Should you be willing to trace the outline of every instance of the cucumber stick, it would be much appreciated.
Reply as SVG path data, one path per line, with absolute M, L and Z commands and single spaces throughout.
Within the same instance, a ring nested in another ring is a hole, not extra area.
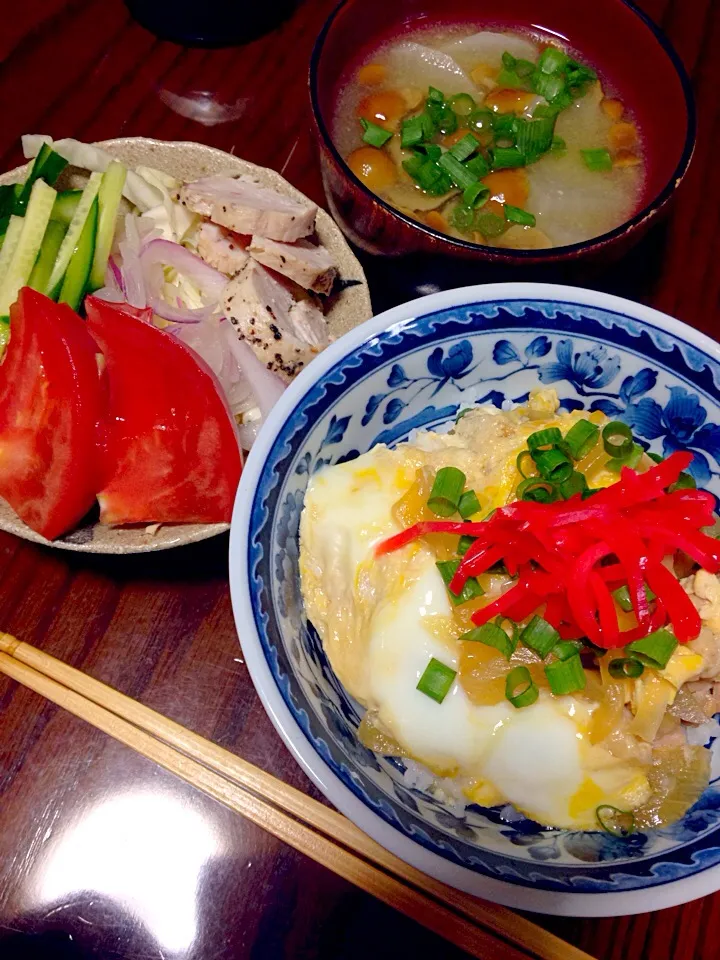
M 1 283 L 17 246 L 23 226 L 23 218 L 16 216 L 11 216 L 8 222 L 6 233 L 0 253 L 0 283 Z
M 89 289 L 94 290 L 104 286 L 106 268 L 114 236 L 118 209 L 126 179 L 127 169 L 121 162 L 113 160 L 104 173 L 98 196 L 98 224 L 94 255 L 90 276 Z
M 61 244 L 66 232 L 66 225 L 51 218 L 47 227 L 38 256 L 29 279 L 28 284 L 31 288 L 40 292 L 45 290 Z
M 92 173 L 84 190 L 57 255 L 45 292 L 54 299 L 59 295 L 68 266 L 78 244 L 85 224 L 98 193 L 102 177 L 101 173 Z
M 75 213 L 83 191 L 78 189 L 59 192 L 56 199 L 51 216 L 52 220 L 57 221 L 63 224 L 67 227 L 71 222 Z
M 0 281 L 0 316 L 8 316 L 11 303 L 15 302 L 18 292 L 28 281 L 40 249 L 56 196 L 56 191 L 41 180 L 36 180 L 31 191 L 17 244 L 8 264 L 6 272 Z
M 78 241 L 66 271 L 58 299 L 59 302 L 66 303 L 74 310 L 78 309 L 86 290 L 91 270 L 96 243 L 96 239 L 98 220 L 98 198 L 96 197 L 93 201 Z

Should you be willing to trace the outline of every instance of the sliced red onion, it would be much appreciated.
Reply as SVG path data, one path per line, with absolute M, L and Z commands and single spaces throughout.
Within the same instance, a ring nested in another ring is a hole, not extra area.
M 105 275 L 105 288 L 112 290 L 116 290 L 124 296 L 124 292 L 122 273 L 113 255 L 111 255 L 108 259 Z
M 126 302 L 123 292 L 118 289 L 114 286 L 105 286 L 93 292 L 93 296 L 104 301 L 116 303 L 122 303 Z
M 142 250 L 139 259 L 145 274 L 147 295 L 149 304 L 158 315 L 172 322 L 196 324 L 209 319 L 215 313 L 223 291 L 228 281 L 226 276 L 208 266 L 205 262 L 181 245 L 161 238 L 156 238 L 147 243 Z M 162 266 L 171 266 L 184 276 L 192 280 L 200 289 L 208 303 L 201 308 L 186 308 L 179 303 L 174 306 L 168 303 L 161 293 L 164 277 L 162 271 Z
M 236 333 L 231 324 L 226 322 L 222 325 L 225 330 L 228 341 L 238 364 L 251 386 L 258 406 L 261 412 L 263 421 L 284 391 L 285 383 L 273 373 L 267 369 L 255 354 L 247 342 L 238 338 Z

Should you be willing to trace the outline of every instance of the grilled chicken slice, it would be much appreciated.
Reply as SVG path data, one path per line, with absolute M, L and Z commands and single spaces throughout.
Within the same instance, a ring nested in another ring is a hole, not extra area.
M 224 298 L 224 312 L 242 338 L 246 340 L 267 368 L 288 382 L 329 344 L 329 340 L 326 321 L 321 311 L 309 300 L 295 301 L 287 289 L 260 264 L 250 259 L 239 274 L 227 285 Z
M 317 206 L 309 201 L 297 201 L 261 185 L 247 177 L 230 177 L 212 176 L 184 184 L 179 191 L 180 202 L 193 211 L 239 234 L 258 234 L 278 241 L 293 242 L 310 234 L 314 230 Z
M 198 253 L 203 260 L 215 269 L 232 277 L 239 272 L 248 260 L 249 254 L 245 251 L 248 244 L 248 238 L 231 232 L 216 224 L 209 222 L 205 222 L 200 226 L 197 236 L 197 245 Z
M 283 243 L 254 234 L 248 247 L 248 253 L 259 262 L 294 281 L 305 289 L 325 294 L 330 292 L 337 273 L 337 269 L 331 256 L 325 247 L 313 244 L 306 240 L 299 240 L 293 244 Z

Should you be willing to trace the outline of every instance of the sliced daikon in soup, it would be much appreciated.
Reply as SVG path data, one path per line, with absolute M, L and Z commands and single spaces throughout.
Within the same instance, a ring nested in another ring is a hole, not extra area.
M 634 212 L 642 179 L 640 168 L 615 169 L 605 172 L 592 171 L 587 168 L 578 152 L 568 152 L 565 156 L 557 158 L 552 156 L 545 157 L 528 169 L 530 188 L 527 208 L 535 214 L 537 227 L 553 239 L 553 245 L 566 245 L 581 242 L 589 237 L 598 236 L 610 231 L 630 218 Z
M 536 60 L 539 53 L 538 47 L 528 39 L 517 35 L 490 31 L 482 31 L 460 39 L 455 38 L 443 44 L 440 49 L 455 60 L 462 68 L 469 72 L 481 63 L 499 70 L 502 64 L 502 54 L 507 52 L 517 59 Z
M 452 95 L 474 89 L 474 85 L 467 74 L 451 56 L 423 44 L 410 41 L 403 41 L 391 47 L 386 54 L 386 64 L 388 71 L 387 85 L 408 86 L 415 86 L 425 89 L 432 86 L 442 89 L 446 94 Z
M 535 214 L 538 228 L 551 238 L 554 245 L 572 244 L 610 231 L 633 216 L 642 184 L 642 167 L 618 168 L 605 172 L 591 171 L 582 160 L 581 150 L 594 148 L 606 142 L 611 122 L 599 107 L 603 92 L 597 83 L 585 96 L 559 115 L 556 124 L 556 134 L 565 140 L 567 149 L 564 155 L 547 155 L 526 168 L 530 187 L 527 208 Z

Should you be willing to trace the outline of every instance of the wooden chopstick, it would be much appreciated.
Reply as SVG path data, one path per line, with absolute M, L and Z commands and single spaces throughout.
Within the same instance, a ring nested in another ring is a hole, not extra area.
M 246 817 L 320 863 L 420 922 L 469 952 L 485 957 L 500 956 L 515 960 L 529 956 L 552 960 L 593 960 L 590 956 L 508 909 L 490 904 L 443 884 L 408 865 L 376 843 L 342 815 L 145 706 L 43 652 L 8 635 L 0 633 L 0 670 L 139 752 Z M 487 929 L 525 950 L 523 954 L 486 933 Z

